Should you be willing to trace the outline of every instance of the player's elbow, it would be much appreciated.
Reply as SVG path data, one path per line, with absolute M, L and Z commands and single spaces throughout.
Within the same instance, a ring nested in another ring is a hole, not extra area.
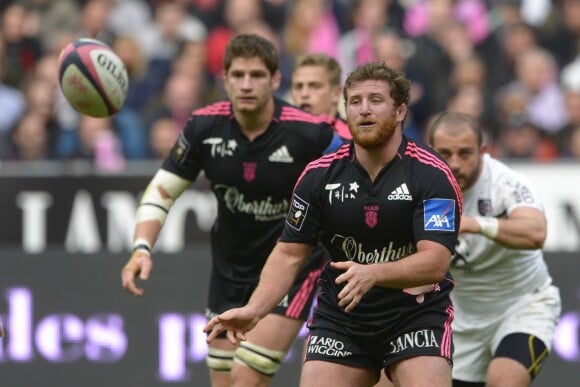
M 531 234 L 529 239 L 530 243 L 530 249 L 539 249 L 543 248 L 547 235 L 546 229 L 544 227 L 543 229 L 537 230 Z
M 448 269 L 447 265 L 446 267 L 442 267 L 437 269 L 432 272 L 432 277 L 429 282 L 430 283 L 438 283 L 445 279 Z

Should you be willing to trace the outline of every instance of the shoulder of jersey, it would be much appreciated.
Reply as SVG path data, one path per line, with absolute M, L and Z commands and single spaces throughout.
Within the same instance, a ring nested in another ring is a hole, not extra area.
M 409 139 L 407 139 L 407 143 L 404 152 L 405 157 L 416 162 L 420 165 L 430 168 L 434 167 L 438 169 L 448 169 L 448 165 L 440 155 L 430 147 L 422 143 Z
M 282 123 L 287 122 L 295 123 L 314 124 L 328 123 L 324 117 L 320 116 L 314 115 L 298 108 L 287 103 L 281 100 L 280 116 L 278 118 Z
M 349 161 L 350 151 L 350 144 L 347 143 L 342 145 L 335 151 L 322 156 L 319 158 L 309 163 L 305 169 L 305 171 L 313 170 L 326 171 L 332 166 L 345 161 Z
M 220 101 L 215 103 L 208 105 L 202 107 L 194 110 L 191 114 L 192 118 L 197 117 L 204 118 L 202 117 L 211 118 L 229 118 L 231 115 L 231 101 Z

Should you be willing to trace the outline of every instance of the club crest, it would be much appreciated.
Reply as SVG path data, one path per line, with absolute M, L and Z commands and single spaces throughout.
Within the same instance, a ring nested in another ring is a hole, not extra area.
M 248 182 L 252 182 L 255 178 L 256 177 L 256 173 L 257 163 L 253 162 L 244 162 L 243 165 L 243 175 L 244 179 Z
M 492 214 L 492 209 L 491 200 L 489 199 L 479 199 L 478 202 L 478 210 L 480 215 L 483 216 L 491 216 Z
M 375 205 L 366 205 L 364 206 L 365 216 L 365 224 L 370 228 L 374 228 L 378 223 L 378 212 L 379 206 Z

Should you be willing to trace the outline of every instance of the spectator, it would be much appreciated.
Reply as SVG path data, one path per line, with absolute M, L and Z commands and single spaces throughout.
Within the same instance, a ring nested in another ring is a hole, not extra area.
M 42 48 L 39 40 L 34 36 L 29 36 L 26 27 L 29 14 L 26 8 L 22 5 L 18 3 L 13 3 L 6 8 L 1 16 L 0 29 L 0 36 L 4 42 L 5 67 L 4 80 L 5 84 L 15 87 L 21 87 L 26 79 L 33 71 L 36 63 L 42 54 Z
M 168 117 L 161 117 L 154 121 L 149 131 L 149 142 L 150 156 L 155 159 L 162 160 L 168 157 L 171 150 L 175 143 L 179 133 L 179 126 L 175 121 Z
M 553 135 L 564 126 L 567 120 L 567 113 L 564 107 L 564 94 L 558 82 L 557 67 L 552 55 L 544 49 L 536 48 L 524 52 L 516 58 L 516 79 L 503 86 L 498 92 L 498 98 L 502 99 L 502 94 L 509 93 L 513 91 L 521 93 L 525 100 L 524 112 L 530 123 L 549 135 Z
M 374 59 L 373 45 L 373 39 L 376 33 L 382 29 L 390 26 L 387 22 L 390 20 L 389 15 L 389 10 L 390 0 L 357 0 L 353 2 L 351 13 L 352 17 L 352 29 L 342 34 L 339 40 L 339 55 L 337 59 L 343 70 L 343 82 L 347 75 L 360 64 Z
M 0 106 L 2 106 L 2 114 L 0 114 L 0 139 L 4 138 L 20 118 L 26 109 L 26 103 L 24 95 L 21 90 L 13 86 L 4 83 L 3 79 L 5 63 L 4 48 L 3 42 L 0 35 Z
M 48 134 L 49 130 L 46 126 L 45 118 L 39 112 L 27 112 L 20 120 L 15 127 L 11 134 L 11 138 L 13 146 L 13 151 L 12 156 L 8 159 L 24 161 L 39 161 L 51 159 L 53 155 L 51 143 Z
M 114 173 L 121 171 L 125 165 L 125 161 L 122 154 L 119 140 L 115 134 L 112 121 L 110 117 L 102 118 L 95 118 L 84 115 L 81 118 L 78 129 L 78 134 L 80 143 L 76 153 L 72 155 L 72 159 L 84 159 L 92 161 L 98 171 Z
M 376 34 L 373 40 L 373 49 L 375 58 L 381 61 L 384 61 L 387 66 L 398 71 L 404 71 L 411 83 L 409 107 L 409 111 L 406 123 L 405 134 L 416 141 L 423 141 L 423 130 L 429 117 L 433 113 L 432 108 L 429 102 L 430 87 L 424 75 L 413 64 L 409 63 L 409 59 L 412 54 L 413 49 L 413 45 L 411 41 L 407 39 L 403 39 L 396 30 L 388 28 L 380 31 Z
M 115 33 L 108 27 L 108 19 L 110 14 L 112 3 L 110 0 L 87 0 L 81 11 L 80 24 L 76 32 L 77 37 L 94 38 L 110 46 L 113 44 L 115 37 Z
M 568 116 L 568 122 L 558 134 L 558 143 L 562 156 L 569 158 L 580 159 L 580 55 L 575 60 L 563 68 L 561 74 L 561 84 L 565 93 L 565 105 Z

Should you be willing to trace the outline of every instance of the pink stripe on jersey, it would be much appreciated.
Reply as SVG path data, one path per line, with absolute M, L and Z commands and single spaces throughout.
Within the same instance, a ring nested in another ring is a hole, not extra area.
M 341 159 L 349 156 L 349 152 L 350 144 L 344 144 L 336 151 L 332 153 L 323 156 L 318 159 L 311 162 L 307 165 L 301 174 L 298 178 L 294 188 L 297 186 L 303 177 L 309 170 L 319 168 L 326 168 L 335 160 Z
M 441 356 L 450 359 L 452 358 L 452 331 L 451 324 L 453 320 L 454 316 L 454 309 L 452 305 L 449 305 L 446 310 L 448 317 L 444 324 L 444 332 L 442 337 L 441 350 L 440 352 Z
M 201 108 L 193 111 L 192 115 L 196 116 L 197 115 L 229 115 L 231 110 L 231 102 L 227 101 L 222 101 Z
M 283 121 L 302 121 L 312 123 L 320 123 L 325 121 L 323 117 L 316 116 L 293 107 L 284 106 L 281 111 L 280 120 Z
M 321 272 L 321 269 L 319 269 L 309 273 L 308 277 L 304 281 L 301 286 L 299 290 L 293 298 L 291 302 L 286 311 L 285 315 L 292 318 L 299 318 L 301 313 L 304 309 L 307 304 L 309 298 L 313 291 Z
M 448 165 L 436 157 L 425 150 L 419 147 L 413 142 L 409 142 L 405 151 L 405 155 L 418 159 L 421 162 L 425 164 L 434 166 L 435 168 L 439 169 L 444 172 L 452 186 L 456 195 L 460 216 L 462 212 L 463 200 L 461 190 Z

